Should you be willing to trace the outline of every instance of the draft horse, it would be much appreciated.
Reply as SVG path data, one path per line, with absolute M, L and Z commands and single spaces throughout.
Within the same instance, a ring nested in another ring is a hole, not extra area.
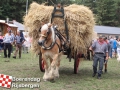
M 66 40 L 64 36 L 57 30 L 55 26 L 49 23 L 47 24 L 45 24 L 41 27 L 39 40 L 38 43 L 40 46 L 41 47 L 40 50 L 42 54 L 42 58 L 44 62 L 45 73 L 44 74 L 43 78 L 45 81 L 50 80 L 54 80 L 54 79 L 59 77 L 59 72 L 60 60 L 61 60 L 60 58 L 63 52 Z M 50 64 L 49 65 L 48 59 L 50 60 Z

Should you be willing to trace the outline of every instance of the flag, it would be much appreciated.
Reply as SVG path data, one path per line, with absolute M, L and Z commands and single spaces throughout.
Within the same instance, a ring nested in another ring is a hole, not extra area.
M 4 75 L 5 74 L 0 74 L 0 86 L 3 87 L 7 88 L 11 88 L 12 78 L 12 76 Z

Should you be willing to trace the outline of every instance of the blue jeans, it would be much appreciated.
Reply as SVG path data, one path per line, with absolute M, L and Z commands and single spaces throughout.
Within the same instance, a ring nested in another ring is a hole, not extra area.
M 2 50 L 3 49 L 0 45 L 0 50 Z
M 94 59 L 93 62 L 93 72 L 96 73 L 100 74 L 101 76 L 102 73 L 104 61 L 104 54 L 95 54 L 93 58 Z M 99 70 L 97 72 L 98 61 L 99 63 Z
M 111 47 L 110 46 L 109 53 L 109 57 L 112 58 L 112 52 L 113 52 Z

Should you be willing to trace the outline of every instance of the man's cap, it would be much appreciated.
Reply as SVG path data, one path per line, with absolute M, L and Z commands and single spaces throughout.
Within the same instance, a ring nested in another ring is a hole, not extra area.
M 101 38 L 103 38 L 105 40 L 108 38 L 104 35 L 102 35 Z
M 104 38 L 103 36 L 104 40 L 108 40 L 107 39 L 106 35 Z
M 100 39 L 105 37 L 106 36 L 100 35 L 99 38 Z

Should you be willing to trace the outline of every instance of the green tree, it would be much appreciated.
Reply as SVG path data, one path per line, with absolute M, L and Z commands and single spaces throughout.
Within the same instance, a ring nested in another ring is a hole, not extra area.
M 73 0 L 73 2 L 79 5 L 83 4 L 84 2 L 84 0 Z
M 96 0 L 84 0 L 83 3 L 84 5 L 90 8 L 93 12 L 95 15 L 97 13 L 96 8 L 97 7 Z
M 23 2 L 23 0 L 0 0 L 1 3 L 2 1 L 1 6 L 1 7 L 3 11 L 2 10 L 2 15 L 0 15 L 0 19 L 4 19 L 5 20 L 7 18 L 11 19 L 9 20 L 14 20 L 14 19 L 20 22 L 22 22 L 22 15 L 24 15 L 25 8 L 25 4 L 27 3 Z
M 117 1 L 117 5 L 116 16 L 116 25 L 119 26 L 120 26 L 120 1 Z
M 60 3 L 64 5 L 72 4 L 74 2 L 71 0 L 48 0 L 46 1 L 50 4 L 48 5 L 52 5 Z
M 50 5 L 53 5 L 59 3 L 63 3 L 64 5 L 68 5 L 74 3 L 80 4 L 80 5 L 82 4 L 89 7 L 93 12 L 95 15 L 97 19 L 97 24 L 102 25 L 116 26 L 120 26 L 120 1 L 118 0 L 28 0 L 28 9 L 29 7 L 29 5 L 34 1 L 40 4 L 48 1 Z M 16 21 L 21 22 L 23 21 L 23 17 L 26 13 L 26 2 L 27 0 L 0 0 L 0 19 L 4 19 L 9 18 L 11 20 L 18 20 Z
M 120 3 L 119 5 L 120 1 L 118 0 L 75 0 L 75 4 L 76 3 L 81 5 L 82 4 L 88 7 L 92 10 L 95 15 L 97 23 L 97 24 L 102 25 L 112 26 L 116 26 L 120 25 Z
M 97 24 L 102 25 L 111 26 L 115 26 L 115 22 L 116 10 L 116 4 L 114 0 L 97 0 L 97 17 L 98 21 L 97 19 Z
M 2 11 L 2 7 L 0 7 L 0 15 L 2 15 L 3 9 Z
M 17 20 L 18 22 L 22 22 L 23 21 L 23 17 L 26 13 L 26 2 L 27 0 L 0 0 L 0 19 L 6 20 L 6 18 L 9 18 L 11 20 Z M 28 7 L 33 1 L 39 2 L 37 3 L 41 3 L 45 1 L 43 0 L 28 0 Z

